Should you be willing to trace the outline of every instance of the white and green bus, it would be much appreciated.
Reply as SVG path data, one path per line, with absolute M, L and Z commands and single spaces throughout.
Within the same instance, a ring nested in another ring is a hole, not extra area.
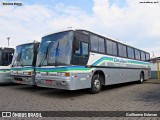
M 39 44 L 39 42 L 35 41 L 34 42 L 23 44 L 16 46 L 15 52 L 13 58 L 11 68 L 11 74 L 10 74 L 12 78 L 12 82 L 14 83 L 25 84 L 36 86 L 35 79 L 35 68 L 37 55 Z
M 12 83 L 10 82 L 12 82 L 10 76 L 10 65 L 12 61 L 14 50 L 14 48 L 10 47 L 0 47 L 0 84 Z
M 36 68 L 36 80 L 37 86 L 44 87 L 61 89 L 72 90 L 82 89 L 89 88 L 92 93 L 97 93 L 101 91 L 102 86 L 129 82 L 134 81 L 138 81 L 141 83 L 146 79 L 150 78 L 150 64 L 148 61 L 150 58 L 150 54 L 137 48 L 121 43 L 107 37 L 102 36 L 86 30 L 69 30 L 47 35 L 43 37 L 41 42 L 37 57 Z

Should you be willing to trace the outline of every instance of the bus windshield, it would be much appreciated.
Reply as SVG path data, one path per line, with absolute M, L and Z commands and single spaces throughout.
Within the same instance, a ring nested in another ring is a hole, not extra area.
M 13 59 L 13 66 L 31 66 L 33 62 L 34 54 L 34 44 L 25 44 L 23 45 L 17 46 L 15 52 Z
M 37 57 L 37 63 L 36 61 L 37 66 L 47 65 L 54 66 L 61 66 L 70 65 L 71 56 L 72 50 L 73 32 L 74 31 L 65 31 L 67 32 L 62 32 L 58 33 L 43 37 L 42 40 Z
M 13 56 L 14 50 L 13 48 L 5 48 L 1 49 L 0 47 L 0 66 L 7 66 L 11 64 Z
M 2 50 L 0 48 L 0 67 L 2 64 Z

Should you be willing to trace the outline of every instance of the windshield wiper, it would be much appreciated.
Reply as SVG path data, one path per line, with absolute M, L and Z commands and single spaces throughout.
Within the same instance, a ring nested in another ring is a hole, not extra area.
M 47 46 L 47 47 L 42 59 L 41 60 L 40 65 L 39 63 L 38 67 L 42 67 L 41 66 L 44 62 L 47 57 L 48 51 L 49 51 L 49 47 L 52 42 Z
M 17 66 L 19 62 L 20 64 L 23 68 L 23 66 L 21 58 L 21 54 L 23 53 L 21 53 L 19 58 L 18 59 Z
M 57 63 L 57 57 L 59 53 L 58 51 L 60 50 L 58 50 L 59 46 L 59 40 L 56 48 L 56 52 L 55 61 L 55 67 L 58 66 Z
M 20 60 L 22 53 L 22 49 L 19 54 L 18 52 L 18 54 L 13 63 L 12 67 L 13 67 L 17 64 L 17 66 L 19 62 L 21 66 L 23 66 L 21 62 L 20 63 L 21 59 Z M 17 60 L 17 63 L 14 63 L 16 62 Z

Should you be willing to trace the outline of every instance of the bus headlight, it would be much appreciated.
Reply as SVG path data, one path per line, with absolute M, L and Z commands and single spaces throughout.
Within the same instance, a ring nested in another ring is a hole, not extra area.
M 10 73 L 12 76 L 14 74 L 12 70 Z
M 60 72 L 56 74 L 58 75 L 56 76 L 68 77 L 70 76 L 70 73 L 66 72 L 65 73 L 61 72 Z
M 31 72 L 23 72 L 24 75 L 31 75 L 33 73 Z
M 41 75 L 41 73 L 40 72 L 36 72 L 36 75 Z

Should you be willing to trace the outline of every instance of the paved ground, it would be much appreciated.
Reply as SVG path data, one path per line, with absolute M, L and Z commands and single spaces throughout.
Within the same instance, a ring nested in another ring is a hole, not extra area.
M 0 85 L 0 111 L 56 111 L 160 111 L 160 82 L 157 80 L 149 80 L 142 84 L 133 83 L 110 86 L 108 86 L 104 87 L 101 93 L 97 94 L 91 94 L 86 91 L 88 90 L 68 91 L 61 90 L 42 88 L 35 88 L 31 86 L 25 85 L 16 85 L 18 84 L 10 85 Z M 112 119 L 138 119 L 142 120 L 147 118 L 140 117 L 142 118 L 109 118 Z M 102 120 L 107 118 L 87 118 L 90 119 L 102 119 Z M 156 120 L 160 118 L 150 118 L 149 116 L 148 120 L 152 119 Z M 67 119 L 75 119 L 73 118 L 64 118 Z M 61 118 L 55 118 L 58 119 L 63 119 Z M 83 118 L 78 118 L 81 119 L 85 119 Z

